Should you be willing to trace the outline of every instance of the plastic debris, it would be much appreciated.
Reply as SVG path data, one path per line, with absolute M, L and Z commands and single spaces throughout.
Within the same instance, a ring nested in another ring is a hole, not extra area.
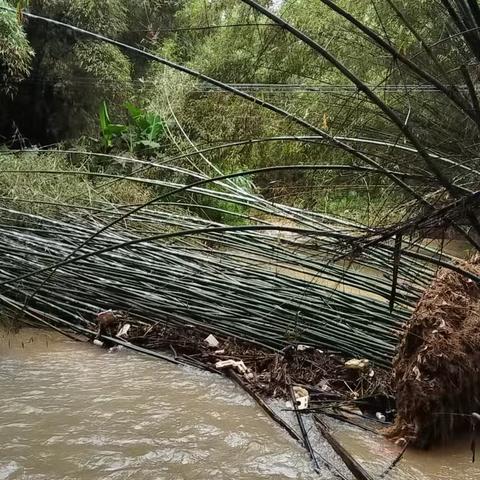
M 130 330 L 131 326 L 129 323 L 127 323 L 123 325 L 119 331 L 116 336 L 119 337 L 126 337 L 129 330 Z
M 376 415 L 375 415 L 377 419 L 378 420 L 385 423 L 386 419 L 385 415 L 380 412 L 376 412 Z
M 225 349 L 220 349 L 222 350 L 216 350 L 214 353 L 217 355 L 221 355 L 225 354 Z
M 352 359 L 346 362 L 345 362 L 344 366 L 349 369 L 359 370 L 363 370 L 366 369 L 369 365 L 369 360 L 365 359 Z
M 103 347 L 104 343 L 103 345 L 103 342 L 97 339 L 94 339 L 93 344 L 100 347 Z
M 211 348 L 217 348 L 219 345 L 219 341 L 211 334 L 204 339 L 204 342 Z
M 117 345 L 108 349 L 108 353 L 116 353 L 121 351 L 125 349 L 126 348 L 122 345 Z
M 296 349 L 300 352 L 311 350 L 315 349 L 314 348 L 314 347 L 307 345 L 298 344 Z
M 237 370 L 240 374 L 243 374 L 248 373 L 248 369 L 244 363 L 243 361 L 236 361 L 232 359 L 228 359 L 230 360 L 218 361 L 214 366 L 218 369 L 233 368 Z
M 394 443 L 399 446 L 401 447 L 405 447 L 407 444 L 407 440 L 405 438 L 401 437 L 402 438 L 398 438 Z
M 309 404 L 309 394 L 307 390 L 305 388 L 297 386 L 294 386 L 293 389 L 294 394 L 297 405 L 297 409 L 300 410 L 304 410 L 308 408 Z
M 320 388 L 323 392 L 328 392 L 332 390 L 332 389 L 329 384 L 327 380 L 323 379 L 319 382 L 319 386 Z

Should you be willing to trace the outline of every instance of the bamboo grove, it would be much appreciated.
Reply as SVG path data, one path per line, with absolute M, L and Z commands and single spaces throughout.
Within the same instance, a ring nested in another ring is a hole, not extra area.
M 394 0 L 374 2 L 364 11 L 346 1 L 319 0 L 302 6 L 313 19 L 327 13 L 340 33 L 330 45 L 289 2 L 230 1 L 211 8 L 220 28 L 169 25 L 162 32 L 161 46 L 147 45 L 111 28 L 73 21 L 65 12 L 49 16 L 34 4 L 24 9 L 0 1 L 0 38 L 15 31 L 16 43 L 0 43 L 7 94 L 11 98 L 27 84 L 38 45 L 27 41 L 43 28 L 51 36 L 70 38 L 72 55 L 86 42 L 107 53 L 123 74 L 130 71 L 129 61 L 143 73 L 126 87 L 74 75 L 67 67 L 58 75 L 72 75 L 71 89 L 110 88 L 110 113 L 103 98 L 101 141 L 91 142 L 91 129 L 75 141 L 65 138 L 48 147 L 28 146 L 19 141 L 0 152 L 1 220 L 0 296 L 5 313 L 12 318 L 90 334 L 94 313 L 110 307 L 128 310 L 147 323 L 197 324 L 278 350 L 291 342 L 305 343 L 390 366 L 400 329 L 440 265 L 477 279 L 443 251 L 427 247 L 426 236 L 455 236 L 478 250 L 480 226 L 477 216 L 479 166 L 477 152 L 480 111 L 478 81 L 480 9 L 474 0 L 446 0 L 401 6 Z M 327 184 L 342 192 L 362 186 L 349 209 L 331 211 L 301 200 L 302 195 Z M 255 29 L 263 40 L 257 73 L 249 77 L 226 65 L 245 49 L 243 28 Z M 283 63 L 297 72 L 285 82 L 264 73 Z M 198 38 L 203 41 L 203 62 L 184 53 Z M 228 56 L 222 64 L 208 64 L 222 40 Z M 129 103 L 125 114 L 123 93 L 136 103 L 134 91 L 145 98 L 140 109 Z M 171 19 L 183 25 L 186 5 L 179 2 Z M 166 30 L 186 33 L 174 45 Z M 352 219 L 351 208 L 363 209 L 369 213 Z M 88 105 L 75 103 L 76 107 L 88 117 Z M 303 62 L 294 65 L 289 49 Z M 290 188 L 296 193 L 280 196 Z

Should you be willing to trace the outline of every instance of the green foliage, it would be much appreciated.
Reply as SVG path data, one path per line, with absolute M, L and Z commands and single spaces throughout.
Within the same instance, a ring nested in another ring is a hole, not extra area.
M 35 112 L 42 111 L 44 123 L 52 122 L 60 130 L 55 139 L 77 138 L 81 135 L 93 136 L 98 129 L 98 103 L 104 99 L 99 118 L 102 147 L 106 151 L 115 150 L 144 155 L 148 153 L 171 155 L 191 151 L 193 146 L 219 144 L 237 140 L 289 135 L 303 135 L 310 132 L 257 105 L 223 92 L 203 92 L 203 86 L 185 75 L 157 64 L 151 65 L 139 56 L 131 56 L 112 45 L 90 40 L 62 29 L 33 22 L 29 27 L 29 37 L 38 55 L 33 74 L 35 81 Z M 352 85 L 341 72 L 319 54 L 281 28 L 265 25 L 269 21 L 242 3 L 229 0 L 103 0 L 50 0 L 32 3 L 33 11 L 146 48 L 219 79 L 230 83 L 300 84 L 305 88 L 321 85 L 343 88 Z M 335 4 L 344 8 L 405 55 L 411 56 L 423 68 L 449 85 L 465 84 L 458 67 L 470 59 L 459 35 L 455 41 L 444 41 L 450 32 L 436 2 L 428 0 L 380 0 L 373 2 L 338 0 Z M 370 85 L 398 86 L 419 83 L 418 79 L 359 30 L 319 0 L 298 0 L 275 3 L 280 15 L 325 47 L 361 80 Z M 283 172 L 257 176 L 253 180 L 262 194 L 269 198 L 327 212 L 349 213 L 353 205 L 382 208 L 370 196 L 381 196 L 386 184 L 374 174 Z M 396 144 L 406 142 L 383 113 L 356 90 L 345 93 L 257 93 L 260 97 L 338 137 L 384 138 Z M 210 175 L 277 164 L 351 164 L 357 161 L 349 154 L 324 144 L 281 141 L 269 142 L 220 149 L 201 156 L 183 158 L 184 165 Z M 463 113 L 452 108 L 443 96 L 431 103 L 422 95 L 390 94 L 374 87 L 394 112 L 407 121 L 425 146 L 462 155 L 468 147 L 459 145 L 458 138 L 466 138 L 465 145 L 477 145 L 478 139 L 465 124 Z M 0 51 L 9 79 L 21 79 L 27 74 L 32 53 L 23 31 L 13 14 L 0 17 Z M 382 149 L 355 143 L 363 152 L 371 154 L 389 168 L 401 166 L 406 157 L 394 149 Z M 240 213 L 244 211 L 224 201 L 201 199 L 214 208 Z M 434 44 L 435 56 L 423 48 Z M 265 0 L 262 4 L 274 6 L 273 2 Z M 393 4 L 402 10 L 400 17 Z M 176 26 L 180 30 L 169 33 Z
M 45 114 L 44 124 L 54 133 L 55 137 L 63 140 L 77 138 L 83 135 L 94 135 L 97 129 L 98 104 L 103 98 L 116 107 L 114 111 L 120 111 L 120 105 L 130 100 L 134 94 L 132 82 L 132 66 L 128 57 L 115 46 L 95 41 L 80 39 L 72 44 L 65 42 L 60 38 L 54 37 L 48 41 L 45 49 L 38 54 L 39 58 L 33 75 L 36 83 L 35 98 L 31 100 L 37 107 L 35 111 Z
M 115 124 L 111 122 L 107 106 L 105 100 L 100 107 L 99 116 L 99 123 L 102 141 L 103 148 L 106 150 L 110 150 L 114 145 L 114 141 L 121 137 L 125 133 L 127 129 L 126 125 L 119 124 Z
M 161 54 L 228 83 L 299 84 L 305 87 L 322 85 L 344 87 L 352 86 L 351 82 L 323 57 L 282 29 L 265 25 L 269 21 L 240 2 L 220 1 L 186 0 L 176 16 L 177 26 L 189 30 L 176 33 L 158 49 Z M 232 140 L 287 135 L 302 135 L 310 133 L 258 106 L 226 93 L 198 93 L 195 86 L 182 89 L 190 81 L 179 75 L 174 82 L 167 82 L 164 68 L 151 69 L 145 94 L 149 98 L 151 108 L 157 111 L 166 111 L 166 98 L 174 102 L 176 119 L 194 142 L 203 144 L 228 142 Z M 337 0 L 336 4 L 344 8 L 404 54 L 414 58 L 417 63 L 448 83 L 464 83 L 458 75 L 459 52 L 441 44 L 436 50 L 436 61 L 431 60 L 417 36 L 422 37 L 426 44 L 434 44 L 445 35 L 447 18 L 441 15 L 437 3 L 424 0 L 393 1 L 405 17 L 400 18 L 389 0 L 374 2 L 354 2 L 350 0 Z M 322 45 L 368 85 L 397 85 L 418 83 L 418 78 L 411 75 L 355 27 L 320 1 L 296 0 L 281 3 L 279 14 Z M 378 109 L 357 92 L 335 94 L 333 90 L 325 94 L 304 92 L 283 94 L 254 92 L 257 96 L 297 115 L 333 135 L 347 137 L 375 137 L 380 134 L 397 141 L 398 132 Z M 362 175 L 360 183 L 356 173 L 343 174 L 333 173 L 311 174 L 290 171 L 256 176 L 255 181 L 267 197 L 329 212 L 351 211 L 351 204 L 363 197 L 362 188 L 378 196 L 384 186 L 375 175 Z M 208 159 L 224 171 L 261 167 L 274 164 L 350 164 L 355 161 L 350 155 L 331 147 L 297 142 L 269 142 L 233 149 L 224 149 L 208 154 Z M 407 114 L 410 122 L 426 145 L 445 144 L 445 132 L 455 132 L 463 122 L 462 117 L 440 95 L 434 107 L 424 95 L 383 94 L 379 87 L 375 89 L 394 111 Z M 346 203 L 338 200 L 344 194 L 328 196 L 328 191 L 342 191 L 342 184 L 359 190 L 359 196 Z M 381 151 L 383 165 L 394 168 L 404 160 L 398 152 L 389 151 L 387 156 Z M 430 128 L 443 117 L 442 131 Z M 369 199 L 372 208 L 383 208 Z M 332 204 L 331 209 L 324 202 L 327 197 Z M 361 146 L 368 154 L 373 148 Z M 221 25 L 228 28 L 207 28 Z
M 35 10 L 42 14 L 74 25 L 85 29 L 115 37 L 119 36 L 127 31 L 127 6 L 124 0 L 48 0 L 36 6 Z
M 52 213 L 58 210 L 54 205 L 29 202 L 68 203 L 73 198 L 80 198 L 82 203 L 88 203 L 99 199 L 89 182 L 87 177 L 77 176 L 56 175 L 33 173 L 24 173 L 30 170 L 61 171 L 73 169 L 64 155 L 53 152 L 48 154 L 25 153 L 20 155 L 4 154 L 0 153 L 0 197 L 9 198 L 22 204 L 23 210 L 35 213 Z
M 179 5 L 179 0 L 125 0 L 125 4 L 128 12 L 128 31 L 125 38 L 132 44 L 144 43 L 151 44 L 156 44 L 163 41 L 169 33 L 168 30 L 174 26 L 174 14 Z
M 147 202 L 153 197 L 153 191 L 149 186 L 136 182 L 113 182 L 102 188 L 98 188 L 106 179 L 86 174 L 92 172 L 103 173 L 103 169 L 99 168 L 94 156 L 90 155 L 75 157 L 75 162 L 67 155 L 53 150 L 47 153 L 25 153 L 13 154 L 7 151 L 0 151 L 0 197 L 4 205 L 9 201 L 26 212 L 48 215 L 65 215 L 65 205 L 72 205 L 104 208 L 119 204 L 124 205 Z M 72 172 L 77 174 L 66 173 Z
M 144 111 L 128 103 L 126 107 L 128 111 L 130 120 L 132 144 L 133 150 L 138 149 L 159 149 L 161 146 L 161 142 L 165 134 L 165 124 L 161 117 L 154 113 Z
M 33 52 L 29 44 L 24 30 L 19 22 L 15 13 L 2 10 L 0 12 L 0 90 L 12 93 L 16 83 L 21 81 L 26 78 L 30 71 Z M 5 0 L 0 0 L 0 7 L 4 7 L 11 6 Z
M 131 66 L 129 60 L 118 48 L 113 45 L 103 43 L 96 41 L 83 41 L 75 44 L 72 51 L 72 60 L 78 67 L 78 69 L 100 81 L 109 82 L 117 89 L 130 81 L 131 75 Z
M 228 201 L 213 197 L 201 195 L 192 195 L 193 201 L 198 203 L 199 207 L 192 210 L 213 221 L 234 225 L 238 225 L 248 223 L 246 217 L 249 212 L 249 208 L 245 205 Z M 236 177 L 229 181 L 238 187 L 248 194 L 258 194 L 257 188 L 252 178 L 248 177 Z M 220 191 L 224 190 L 209 184 L 208 189 L 214 191 Z
M 133 93 L 133 87 L 131 81 L 132 66 L 127 56 L 115 46 L 95 41 L 83 41 L 75 44 L 69 58 L 69 69 L 71 82 L 76 84 L 78 79 L 89 79 L 87 87 L 92 90 L 89 94 L 88 98 L 89 102 L 98 101 L 97 96 L 102 96 L 115 103 L 121 103 L 128 99 Z
M 33 88 L 21 91 L 23 98 L 18 99 L 20 105 L 30 104 L 35 106 L 30 113 L 26 112 L 27 119 L 22 119 L 22 113 L 12 104 L 12 112 L 0 112 L 0 126 L 4 117 L 12 117 L 28 137 L 28 129 L 22 125 L 33 122 L 45 126 L 47 141 L 51 142 L 93 135 L 97 125 L 98 104 L 104 98 L 110 106 L 113 114 L 119 114 L 125 102 L 135 102 L 134 79 L 140 77 L 148 62 L 138 56 L 132 57 L 113 45 L 91 40 L 60 27 L 54 26 L 35 20 L 28 19 L 28 41 L 13 12 L 6 15 L 2 10 L 0 17 L 0 66 L 4 72 L 3 89 L 7 85 L 10 90 L 29 72 L 31 58 L 34 50 L 37 58 L 33 65 L 32 78 Z M 29 9 L 35 14 L 58 20 L 136 45 L 150 43 L 159 39 L 163 27 L 170 27 L 177 0 L 103 0 L 45 0 L 31 3 Z M 7 5 L 6 0 L 0 0 L 0 5 Z M 16 6 L 17 2 L 12 1 L 9 5 Z M 35 97 L 29 99 L 25 95 Z
M 151 152 L 161 148 L 161 143 L 165 134 L 165 124 L 161 117 L 155 113 L 143 111 L 129 102 L 125 106 L 128 113 L 128 122 L 126 125 L 111 122 L 106 102 L 103 102 L 100 108 L 99 117 L 99 121 L 102 143 L 104 149 L 109 150 L 117 146 L 121 151 L 123 147 L 127 146 L 130 152 L 141 152 L 147 150 Z

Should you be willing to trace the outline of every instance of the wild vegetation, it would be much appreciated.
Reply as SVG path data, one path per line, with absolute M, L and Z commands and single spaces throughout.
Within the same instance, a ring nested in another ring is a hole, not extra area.
M 476 283 L 479 276 L 447 255 L 429 250 L 420 243 L 426 236 L 456 235 L 479 250 L 478 202 L 480 107 L 478 96 L 480 9 L 476 0 L 293 1 L 113 0 L 61 0 L 21 2 L 0 0 L 0 40 L 2 92 L 0 174 L 5 262 L 0 270 L 1 301 L 12 311 L 22 311 L 38 321 L 92 335 L 92 312 L 114 306 L 128 307 L 148 325 L 165 318 L 183 324 L 188 321 L 277 350 L 294 341 L 327 347 L 349 356 L 362 356 L 387 368 L 392 360 L 398 333 L 439 265 Z
M 0 116 L 0 124 L 6 142 L 18 147 L 62 142 L 69 147 L 80 144 L 88 150 L 101 151 L 106 140 L 98 121 L 100 105 L 105 105 L 118 124 L 128 123 L 127 103 L 159 117 L 166 125 L 164 144 L 143 149 L 142 156 L 147 159 L 174 156 L 195 146 L 224 144 L 243 140 L 251 142 L 210 151 L 207 160 L 223 172 L 277 165 L 316 164 L 353 165 L 356 158 L 315 139 L 292 139 L 313 133 L 290 119 L 189 76 L 153 62 L 136 53 L 54 25 L 25 17 L 19 23 L 17 11 L 3 14 L 2 47 L 5 70 L 3 88 L 12 98 Z M 395 167 L 411 161 L 411 153 L 397 147 L 410 141 L 391 124 L 391 120 L 380 110 L 330 62 L 307 45 L 292 38 L 291 34 L 242 2 L 220 1 L 206 7 L 203 0 L 174 1 L 170 0 L 131 2 L 127 0 L 112 0 L 101 4 L 77 0 L 32 2 L 30 12 L 71 24 L 144 49 L 226 83 L 241 84 L 262 101 L 269 102 L 338 138 L 356 137 L 355 147 L 380 159 L 384 168 Z M 404 66 L 322 1 L 312 2 L 275 2 L 278 14 L 306 32 L 315 32 L 315 42 L 328 46 L 329 53 L 337 58 L 364 83 L 375 87 L 390 109 L 401 114 L 425 145 L 456 156 L 463 154 L 456 139 L 464 137 L 463 151 L 476 142 L 476 130 L 465 124 L 461 112 L 443 96 L 418 82 Z M 326 213 L 336 213 L 375 224 L 399 217 L 398 200 L 392 201 L 391 182 L 381 174 L 345 171 L 287 171 L 256 175 L 252 180 L 265 197 Z M 447 84 L 463 81 L 458 66 L 465 54 L 456 38 L 447 39 L 452 27 L 445 13 L 434 22 L 439 9 L 427 1 L 410 1 L 400 7 L 390 0 L 365 4 L 346 1 L 336 3 L 387 39 L 396 51 L 422 65 L 427 72 L 434 71 Z M 130 134 L 130 142 L 116 142 L 114 154 L 132 153 L 131 142 L 145 141 Z M 201 170 L 209 174 L 216 170 L 202 160 Z M 434 184 L 426 194 L 438 191 Z M 381 139 L 381 147 L 370 142 Z M 193 161 L 187 157 L 178 164 Z

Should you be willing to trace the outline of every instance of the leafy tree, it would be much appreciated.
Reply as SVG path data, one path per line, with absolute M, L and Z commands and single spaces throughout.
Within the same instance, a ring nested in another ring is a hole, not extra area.
M 45 0 L 33 2 L 31 7 L 35 13 L 53 17 L 159 53 L 226 82 L 236 83 L 301 85 L 299 90 L 284 92 L 261 90 L 255 94 L 335 136 L 357 139 L 362 152 L 372 155 L 387 168 L 399 168 L 412 157 L 395 148 L 384 148 L 360 141 L 374 137 L 392 145 L 409 142 L 391 122 L 387 112 L 354 88 L 344 74 L 314 50 L 239 1 L 169 0 L 107 0 L 101 3 L 90 0 Z M 265 137 L 303 135 L 309 131 L 253 103 L 247 103 L 233 95 L 205 90 L 205 86 L 165 67 L 148 63 L 117 48 L 53 26 L 33 21 L 26 22 L 27 36 L 35 53 L 33 63 L 28 54 L 28 43 L 12 11 L 8 25 L 24 40 L 10 45 L 9 52 L 23 52 L 25 62 L 7 61 L 25 75 L 30 60 L 32 76 L 21 85 L 15 102 L 0 115 L 0 119 L 13 117 L 20 126 L 40 125 L 44 134 L 43 140 L 60 140 L 98 133 L 98 107 L 105 100 L 115 120 L 126 125 L 124 106 L 130 100 L 143 110 L 168 119 L 166 133 L 173 141 L 166 153 L 184 152 L 194 146 Z M 449 37 L 452 27 L 451 20 L 439 3 L 426 0 L 377 0 L 370 2 L 336 0 L 335 5 L 346 10 L 397 52 L 389 55 L 384 48 L 321 0 L 269 1 L 263 2 L 324 47 L 358 78 L 371 87 L 390 110 L 405 122 L 426 147 L 473 159 L 478 134 L 471 122 L 465 122 L 465 111 L 453 107 L 447 95 L 441 95 L 433 102 L 421 92 L 412 92 L 406 87 L 421 84 L 425 81 L 402 63 L 401 56 L 408 56 L 425 72 L 447 85 L 464 83 L 463 66 L 475 74 L 471 53 L 460 35 Z M 273 141 L 214 151 L 206 157 L 197 157 L 203 166 L 192 165 L 209 173 L 287 163 L 355 164 L 355 158 L 330 146 L 297 141 Z M 297 193 L 303 188 L 302 206 L 313 207 L 325 197 L 323 189 L 334 187 L 342 192 L 352 184 L 371 195 L 382 194 L 386 181 L 377 175 L 350 175 L 301 173 L 290 172 L 254 179 L 267 195 L 288 195 L 288 190 Z M 330 86 L 326 93 L 307 90 L 319 85 Z
M 304 87 L 297 93 L 256 92 L 258 96 L 337 136 L 370 138 L 381 136 L 390 142 L 405 141 L 382 111 L 354 88 L 350 90 L 352 83 L 329 62 L 283 29 L 268 25 L 269 21 L 240 2 L 187 0 L 176 16 L 177 26 L 181 29 L 159 48 L 161 54 L 228 83 L 299 84 Z M 405 118 L 425 145 L 433 148 L 440 144 L 458 149 L 458 135 L 465 135 L 463 113 L 456 110 L 445 96 L 440 95 L 434 103 L 425 94 L 399 90 L 388 90 L 388 86 L 419 85 L 423 82 L 348 21 L 319 0 L 282 2 L 262 2 L 279 10 L 280 15 L 322 45 L 360 79 L 372 87 L 393 110 Z M 423 69 L 447 84 L 464 83 L 458 73 L 458 64 L 464 61 L 464 53 L 447 41 L 450 20 L 437 3 L 424 0 L 359 2 L 339 0 L 334 3 L 345 9 L 402 54 L 414 59 Z M 260 107 L 225 93 L 203 93 L 203 85 L 186 91 L 183 100 L 178 99 L 178 86 L 172 87 L 171 94 L 177 104 L 176 117 L 191 138 L 201 144 L 278 135 L 300 135 L 308 132 Z M 228 170 L 234 164 L 239 168 L 252 168 L 273 164 L 304 163 L 349 164 L 356 161 L 343 152 L 324 146 L 287 142 L 270 142 L 233 150 L 221 150 L 209 156 L 214 163 Z M 325 196 L 317 187 L 337 185 L 341 187 L 352 183 L 374 195 L 379 194 L 384 190 L 383 180 L 377 176 L 364 176 L 361 183 L 353 176 L 306 174 L 290 172 L 257 179 L 269 196 L 279 189 L 284 196 L 285 186 L 297 195 L 303 186 L 302 205 L 312 207 Z M 381 152 L 382 163 L 387 167 L 397 168 L 405 160 L 400 150 Z M 153 109 L 165 109 L 165 94 L 152 89 L 148 94 Z M 168 85 L 165 69 L 154 69 L 149 79 L 153 85 Z M 307 86 L 332 86 L 326 93 L 314 93 L 306 91 Z M 377 149 L 363 145 L 363 151 L 377 154 Z M 476 134 L 470 130 L 467 134 L 472 144 Z M 428 45 L 436 46 L 433 53 Z
M 82 135 L 95 135 L 98 128 L 98 109 L 103 100 L 107 101 L 114 111 L 121 112 L 124 103 L 135 99 L 134 81 L 144 68 L 145 61 L 129 56 L 115 46 L 96 41 L 64 29 L 33 20 L 26 21 L 24 33 L 13 13 L 4 16 L 2 11 L 0 22 L 0 52 L 5 51 L 6 64 L 11 84 L 27 76 L 30 67 L 31 74 L 26 83 L 19 85 L 18 95 L 0 115 L 0 131 L 8 129 L 7 124 L 13 119 L 25 135 L 44 143 L 77 138 Z M 100 2 L 93 0 L 40 0 L 32 3 L 31 8 L 33 13 L 58 20 L 123 41 L 136 43 L 149 42 L 152 29 L 159 29 L 173 12 L 174 2 L 167 0 L 145 0 L 138 2 L 131 0 L 107 0 Z M 26 111 L 24 105 L 35 105 Z M 36 58 L 30 62 L 34 50 Z M 32 113 L 35 119 L 32 123 Z
M 12 94 L 17 83 L 25 79 L 30 71 L 33 52 L 27 40 L 25 32 L 19 23 L 16 14 L 12 12 L 2 11 L 0 17 L 0 89 L 7 93 Z M 6 0 L 0 0 L 0 7 L 5 7 L 10 6 Z

